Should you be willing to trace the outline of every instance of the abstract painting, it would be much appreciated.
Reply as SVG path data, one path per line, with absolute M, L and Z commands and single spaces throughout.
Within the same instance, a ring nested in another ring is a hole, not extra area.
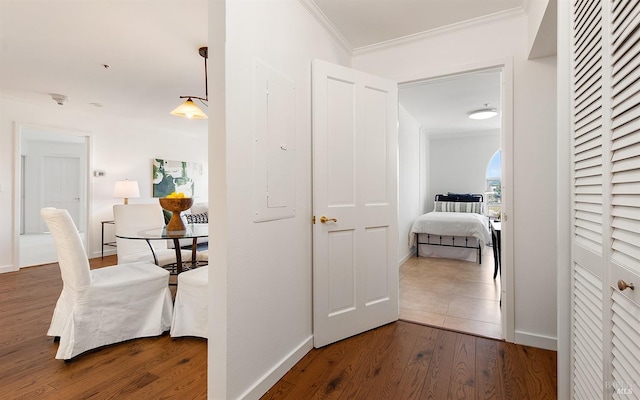
M 173 192 L 183 192 L 186 197 L 193 197 L 198 193 L 196 192 L 203 175 L 203 169 L 202 164 L 193 162 L 153 159 L 153 197 L 165 197 Z

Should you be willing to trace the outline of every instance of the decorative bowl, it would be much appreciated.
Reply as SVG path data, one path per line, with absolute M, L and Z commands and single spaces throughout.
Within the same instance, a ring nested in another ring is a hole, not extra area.
M 180 213 L 189 209 L 193 204 L 193 198 L 159 198 L 159 202 L 162 208 L 168 211 L 172 212 L 172 216 L 166 228 L 167 232 L 172 231 L 185 231 L 185 226 L 180 215 Z

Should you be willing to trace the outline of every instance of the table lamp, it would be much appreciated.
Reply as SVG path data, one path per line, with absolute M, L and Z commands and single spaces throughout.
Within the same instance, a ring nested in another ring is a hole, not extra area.
M 125 180 L 123 181 L 116 181 L 115 183 L 113 197 L 124 198 L 124 204 L 128 204 L 128 198 L 139 198 L 140 196 L 138 182 L 134 181 Z

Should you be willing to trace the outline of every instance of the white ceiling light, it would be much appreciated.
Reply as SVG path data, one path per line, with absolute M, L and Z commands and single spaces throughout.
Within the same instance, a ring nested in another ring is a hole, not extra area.
M 494 108 L 488 108 L 489 103 L 485 103 L 485 108 L 473 111 L 468 114 L 469 119 L 480 120 L 488 119 L 497 116 L 498 115 L 498 111 Z

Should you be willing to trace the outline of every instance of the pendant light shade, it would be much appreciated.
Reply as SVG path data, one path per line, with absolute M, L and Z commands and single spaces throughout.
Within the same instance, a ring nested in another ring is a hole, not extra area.
M 204 59 L 205 81 L 205 98 L 194 96 L 180 96 L 181 99 L 187 99 L 186 101 L 169 113 L 172 115 L 193 119 L 205 119 L 209 117 L 196 105 L 192 99 L 198 99 L 206 108 L 208 100 L 208 78 L 207 69 L 208 47 L 202 47 L 199 49 L 199 53 Z
M 198 119 L 204 119 L 208 118 L 206 114 L 195 104 L 191 98 L 188 98 L 186 101 L 177 107 L 169 113 L 172 115 L 189 118 Z

